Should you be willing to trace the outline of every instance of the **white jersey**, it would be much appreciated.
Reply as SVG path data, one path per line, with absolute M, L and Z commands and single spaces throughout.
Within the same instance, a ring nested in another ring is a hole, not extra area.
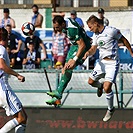
M 0 45 L 0 58 L 4 59 L 7 66 L 10 66 L 10 62 L 8 54 L 4 46 Z M 8 74 L 4 72 L 4 71 L 0 69 L 0 77 L 3 73 L 2 79 L 6 82 L 8 82 Z
M 121 37 L 122 35 L 119 30 L 113 27 L 107 26 L 105 26 L 102 32 L 97 34 L 95 33 L 93 36 L 93 41 L 92 45 L 94 45 L 98 46 L 99 52 L 99 58 L 102 59 L 106 57 L 107 57 L 111 59 L 115 59 L 114 60 L 118 59 L 118 41 Z
M 4 71 L 0 69 L 0 77 L 2 74 L 2 77 L 0 79 L 0 106 L 4 108 L 6 111 L 7 116 L 13 115 L 19 112 L 20 112 L 20 111 L 22 108 L 22 104 L 18 98 L 15 94 L 12 89 L 8 83 L 8 74 L 4 72 Z M 0 58 L 4 59 L 5 62 L 8 67 L 10 64 L 9 57 L 7 52 L 5 48 L 5 46 L 4 48 L 1 44 L 0 47 Z

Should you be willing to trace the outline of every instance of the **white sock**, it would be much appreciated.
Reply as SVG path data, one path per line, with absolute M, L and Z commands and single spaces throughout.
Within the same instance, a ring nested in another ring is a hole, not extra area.
M 22 124 L 18 125 L 15 129 L 15 133 L 25 133 L 26 125 L 27 124 Z
M 15 117 L 14 119 L 13 119 L 9 121 L 0 129 L 0 133 L 6 133 L 10 131 L 14 128 L 19 124 L 17 120 L 16 119 Z
M 103 84 L 98 81 L 94 81 L 92 85 L 94 87 L 101 88 L 102 85 Z
M 108 107 L 109 110 L 113 109 L 113 102 L 114 94 L 112 90 L 110 93 L 106 94 L 106 96 Z

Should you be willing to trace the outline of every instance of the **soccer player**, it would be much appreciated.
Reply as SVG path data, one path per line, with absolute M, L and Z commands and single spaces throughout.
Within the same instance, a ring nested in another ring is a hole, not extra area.
M 0 133 L 6 133 L 10 131 L 14 128 L 15 128 L 15 133 L 24 133 L 25 131 L 26 126 L 27 116 L 20 101 L 13 91 L 9 84 L 8 83 L 8 76 L 9 74 L 14 76 L 18 78 L 19 81 L 23 82 L 25 81 L 25 77 L 12 70 L 9 66 L 10 66 L 10 63 L 7 51 L 6 52 L 7 39 L 8 33 L 6 29 L 4 28 L 0 28 L 0 106 L 4 108 L 7 116 L 13 116 L 14 118 L 9 121 L 0 129 Z
M 113 27 L 105 26 L 101 23 L 101 22 L 96 16 L 92 15 L 92 17 L 91 15 L 87 21 L 87 24 L 90 29 L 90 31 L 94 32 L 93 39 L 92 47 L 87 51 L 83 58 L 84 59 L 85 59 L 89 56 L 94 54 L 95 53 L 97 48 L 99 49 L 99 59 L 90 75 L 88 82 L 91 85 L 98 88 L 97 93 L 97 94 L 99 98 L 102 94 L 104 89 L 106 96 L 108 107 L 107 113 L 106 114 L 103 119 L 103 121 L 108 121 L 112 116 L 114 112 L 113 97 L 114 96 L 113 92 L 111 88 L 113 83 L 115 83 L 117 72 L 118 74 L 119 65 L 118 46 L 118 40 L 119 40 L 124 43 L 133 58 L 133 52 L 129 43 L 127 39 L 121 34 L 120 30 L 117 29 Z M 104 83 L 100 83 L 99 80 L 101 78 L 105 78 L 105 79 Z
M 62 16 L 55 16 L 53 20 L 53 26 L 56 31 L 65 30 L 65 34 L 66 33 L 68 38 L 69 38 L 71 44 L 70 49 L 67 55 L 66 62 L 62 70 L 62 74 L 61 79 L 59 83 L 59 85 L 56 91 L 51 92 L 47 92 L 47 94 L 53 97 L 51 100 L 46 101 L 47 104 L 52 105 L 60 105 L 61 103 L 62 93 L 63 95 L 64 90 L 69 82 L 71 78 L 73 69 L 74 68 L 78 65 L 83 63 L 84 61 L 82 58 L 86 52 L 91 46 L 90 40 L 91 42 L 91 40 L 87 35 L 83 28 L 74 20 L 70 18 L 68 18 L 67 23 Z

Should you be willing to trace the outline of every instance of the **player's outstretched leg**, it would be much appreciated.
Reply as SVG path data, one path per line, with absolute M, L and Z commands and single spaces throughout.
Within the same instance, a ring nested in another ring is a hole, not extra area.
M 59 85 L 57 89 L 57 90 L 51 92 L 47 92 L 47 96 L 48 95 L 52 97 L 52 99 L 47 101 L 45 102 L 50 105 L 54 105 L 56 100 L 59 99 L 57 100 L 61 100 L 63 92 L 64 92 L 64 90 L 69 82 L 71 78 L 72 74 L 72 70 L 66 70 L 64 74 L 62 74 L 61 79 L 59 83 Z M 60 103 L 61 105 L 61 102 Z

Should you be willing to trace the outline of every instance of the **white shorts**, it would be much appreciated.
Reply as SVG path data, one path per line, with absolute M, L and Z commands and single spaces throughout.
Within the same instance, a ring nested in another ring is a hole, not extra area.
M 13 115 L 19 112 L 20 110 L 21 112 L 22 106 L 22 105 L 20 101 L 16 95 L 12 90 L 8 83 L 5 83 L 1 78 L 0 80 L 0 106 L 4 108 L 6 112 L 7 117 L 8 116 Z
M 104 60 L 98 60 L 95 67 L 94 68 L 90 75 L 90 78 L 94 80 L 95 81 L 97 81 L 102 78 L 105 78 L 105 81 L 109 81 L 110 82 L 115 83 L 116 78 L 119 68 L 119 61 L 117 60 L 106 60 L 102 59 Z

